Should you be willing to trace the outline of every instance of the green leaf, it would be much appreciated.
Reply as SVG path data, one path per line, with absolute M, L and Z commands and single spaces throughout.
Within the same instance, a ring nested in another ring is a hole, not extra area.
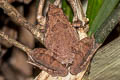
M 97 43 L 103 43 L 107 37 L 110 33 L 115 27 L 119 22 L 120 20 L 120 2 L 118 6 L 117 4 L 117 6 L 112 12 L 110 15 L 101 26 L 99 29 L 99 30 L 96 31 L 94 35 L 95 39 Z
M 95 33 L 98 29 L 103 23 L 111 13 L 112 11 L 115 7 L 119 1 L 120 0 L 88 0 L 88 3 L 87 16 L 89 18 L 90 22 L 89 21 L 90 28 L 88 34 L 90 36 Z
M 55 0 L 50 0 L 51 3 L 54 3 Z
M 100 9 L 103 2 L 103 0 L 88 0 L 88 5 L 87 12 L 87 16 L 89 19 L 89 24 L 91 27 L 91 24 L 93 21 L 99 10 Z
M 73 13 L 71 8 L 67 1 L 66 0 L 62 0 L 62 7 L 63 11 L 68 18 L 71 23 L 73 18 Z

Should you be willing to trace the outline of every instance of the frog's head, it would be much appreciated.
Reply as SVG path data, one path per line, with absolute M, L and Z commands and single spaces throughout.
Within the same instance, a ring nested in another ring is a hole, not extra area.
M 49 7 L 48 14 L 51 15 L 58 15 L 62 13 L 63 13 L 61 8 L 59 8 L 56 6 L 52 4 L 50 4 Z

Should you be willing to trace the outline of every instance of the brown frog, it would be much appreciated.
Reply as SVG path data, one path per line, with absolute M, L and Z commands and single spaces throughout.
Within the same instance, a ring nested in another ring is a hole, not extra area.
M 88 61 L 89 62 L 88 58 L 90 54 L 89 53 L 92 48 L 93 48 L 94 40 L 95 39 L 87 37 L 81 40 L 80 41 L 78 35 L 76 31 L 72 26 L 70 22 L 69 22 L 67 18 L 64 14 L 62 10 L 62 9 L 55 7 L 57 6 L 52 5 L 51 4 L 48 12 L 48 16 L 47 20 L 46 27 L 47 30 L 45 34 L 45 38 L 44 43 L 46 48 L 37 48 L 33 50 L 30 54 L 32 58 L 32 63 L 45 71 L 46 71 L 53 76 L 66 76 L 68 73 L 69 72 L 74 75 L 78 73 L 84 69 L 86 65 Z

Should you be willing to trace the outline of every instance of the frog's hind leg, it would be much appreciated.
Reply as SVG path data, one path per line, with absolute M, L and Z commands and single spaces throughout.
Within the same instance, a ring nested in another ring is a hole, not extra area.
M 72 75 L 73 73 L 75 75 L 80 72 L 84 70 L 85 68 L 86 70 L 86 67 L 92 57 L 94 53 L 93 54 L 94 47 L 94 43 L 95 43 L 94 39 L 87 37 L 81 40 L 76 44 L 74 45 L 72 49 L 73 53 L 75 53 L 75 57 L 73 63 L 70 67 L 70 71 Z
M 30 54 L 31 58 L 29 59 L 29 63 L 33 64 L 34 65 L 47 72 L 53 76 L 66 76 L 68 73 L 67 68 L 59 62 L 52 57 L 53 55 L 54 54 L 50 51 L 46 49 L 42 48 L 37 48 L 33 50 Z

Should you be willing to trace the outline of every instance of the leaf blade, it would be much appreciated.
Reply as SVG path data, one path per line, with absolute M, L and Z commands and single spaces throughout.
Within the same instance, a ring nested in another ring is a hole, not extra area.
M 90 36 L 96 32 L 103 23 L 111 13 L 112 11 L 115 7 L 119 1 L 120 0 L 104 0 L 101 6 L 102 7 L 98 7 L 99 9 L 97 13 L 95 14 L 97 15 L 93 17 L 93 21 L 90 22 L 89 25 L 90 23 L 90 28 L 88 34 Z M 89 15 L 93 13 L 92 11 Z M 92 17 L 88 17 L 90 18 Z M 94 2 L 94 4 L 95 4 L 95 3 Z M 108 3 L 109 3 L 109 4 L 108 5 Z M 100 5 L 99 4 L 99 6 L 100 6 Z M 94 17 L 95 17 L 95 18 L 94 19 Z M 91 20 L 92 19 L 90 19 L 90 20 Z

